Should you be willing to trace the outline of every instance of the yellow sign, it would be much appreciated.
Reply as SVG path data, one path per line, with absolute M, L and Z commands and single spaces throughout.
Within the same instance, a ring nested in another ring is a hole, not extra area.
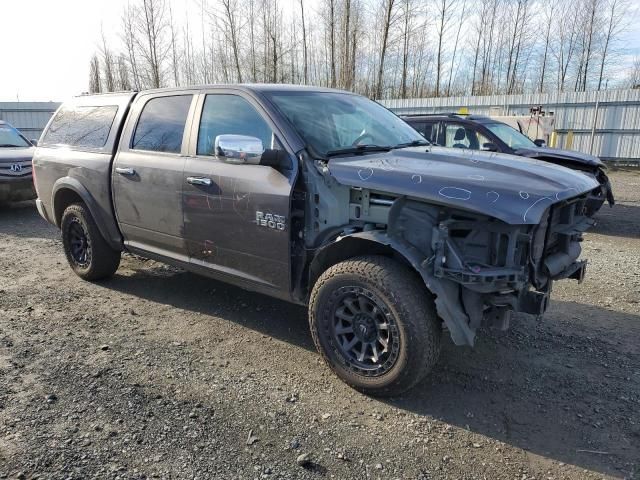
M 568 150 L 572 149 L 572 146 L 574 134 L 573 130 L 569 130 L 567 133 L 565 144 L 563 148 Z

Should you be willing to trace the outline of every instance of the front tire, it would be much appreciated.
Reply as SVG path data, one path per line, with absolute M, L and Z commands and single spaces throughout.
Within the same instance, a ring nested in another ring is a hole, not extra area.
M 411 388 L 426 376 L 436 363 L 439 355 L 441 334 L 441 323 L 436 313 L 433 299 L 415 272 L 390 258 L 378 256 L 365 256 L 344 261 L 331 267 L 321 275 L 315 284 L 311 294 L 309 309 L 310 328 L 315 345 L 331 369 L 346 383 L 364 393 L 379 396 L 397 395 Z
M 61 222 L 61 229 L 63 245 L 67 260 L 73 271 L 82 279 L 92 281 L 107 278 L 113 275 L 118 268 L 121 255 L 120 251 L 114 250 L 109 246 L 102 236 L 93 218 L 84 204 L 79 203 L 68 206 L 64 211 Z

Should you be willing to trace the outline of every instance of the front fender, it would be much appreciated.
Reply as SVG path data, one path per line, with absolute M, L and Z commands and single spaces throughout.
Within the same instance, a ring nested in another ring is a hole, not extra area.
M 469 326 L 469 318 L 459 301 L 459 288 L 455 283 L 449 280 L 434 277 L 428 270 L 428 266 L 431 259 L 413 245 L 399 237 L 389 235 L 384 231 L 375 230 L 354 233 L 340 237 L 337 241 L 347 238 L 355 238 L 376 243 L 392 250 L 407 261 L 420 275 L 426 287 L 435 297 L 435 302 L 438 314 L 445 324 L 455 345 L 474 345 L 475 333 Z

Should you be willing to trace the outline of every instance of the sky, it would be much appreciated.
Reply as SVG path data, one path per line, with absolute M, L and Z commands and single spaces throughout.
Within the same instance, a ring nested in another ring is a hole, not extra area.
M 128 0 L 0 0 L 0 39 L 3 45 L 0 64 L 0 101 L 61 101 L 87 90 L 89 62 L 101 39 L 101 30 L 115 45 L 120 27 L 120 16 Z M 640 55 L 640 25 L 635 21 L 621 43 L 627 47 L 625 54 L 622 58 L 625 63 L 630 63 L 635 55 Z M 172 0 L 176 21 L 185 10 L 185 4 L 194 0 Z M 314 0 L 307 0 L 312 5 Z
M 0 66 L 0 101 L 60 101 L 86 90 L 88 82 L 88 65 L 100 38 L 101 25 L 105 31 L 118 31 L 120 22 L 119 16 L 127 0 L 0 0 L 0 38 L 3 45 Z

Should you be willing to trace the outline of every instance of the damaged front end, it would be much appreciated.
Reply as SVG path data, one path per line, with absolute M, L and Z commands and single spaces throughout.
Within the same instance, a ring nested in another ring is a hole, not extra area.
M 435 298 L 437 310 L 457 345 L 473 345 L 477 330 L 484 321 L 507 327 L 512 312 L 524 312 L 539 316 L 545 312 L 554 280 L 568 278 L 582 280 L 586 264 L 580 260 L 582 233 L 594 223 L 591 218 L 594 195 L 601 193 L 601 187 L 592 176 L 556 165 L 512 156 L 434 147 L 426 152 L 415 148 L 351 158 L 332 159 L 327 168 L 338 184 L 350 188 L 348 229 L 344 229 L 339 238 L 355 237 L 389 247 L 407 260 L 420 275 Z M 327 224 L 345 225 L 328 217 L 318 219 Z
M 582 281 L 587 262 L 580 260 L 582 234 L 593 222 L 586 214 L 588 194 L 579 196 L 554 203 L 545 211 L 538 225 L 524 224 L 511 225 L 497 219 L 460 210 L 452 210 L 404 199 L 397 199 L 390 211 L 387 233 L 396 247 L 403 249 L 406 257 L 414 259 L 414 265 L 436 297 L 436 306 L 455 343 L 459 345 L 473 345 L 476 331 L 484 321 L 506 329 L 513 311 L 541 316 L 547 308 L 553 281 L 567 278 Z

